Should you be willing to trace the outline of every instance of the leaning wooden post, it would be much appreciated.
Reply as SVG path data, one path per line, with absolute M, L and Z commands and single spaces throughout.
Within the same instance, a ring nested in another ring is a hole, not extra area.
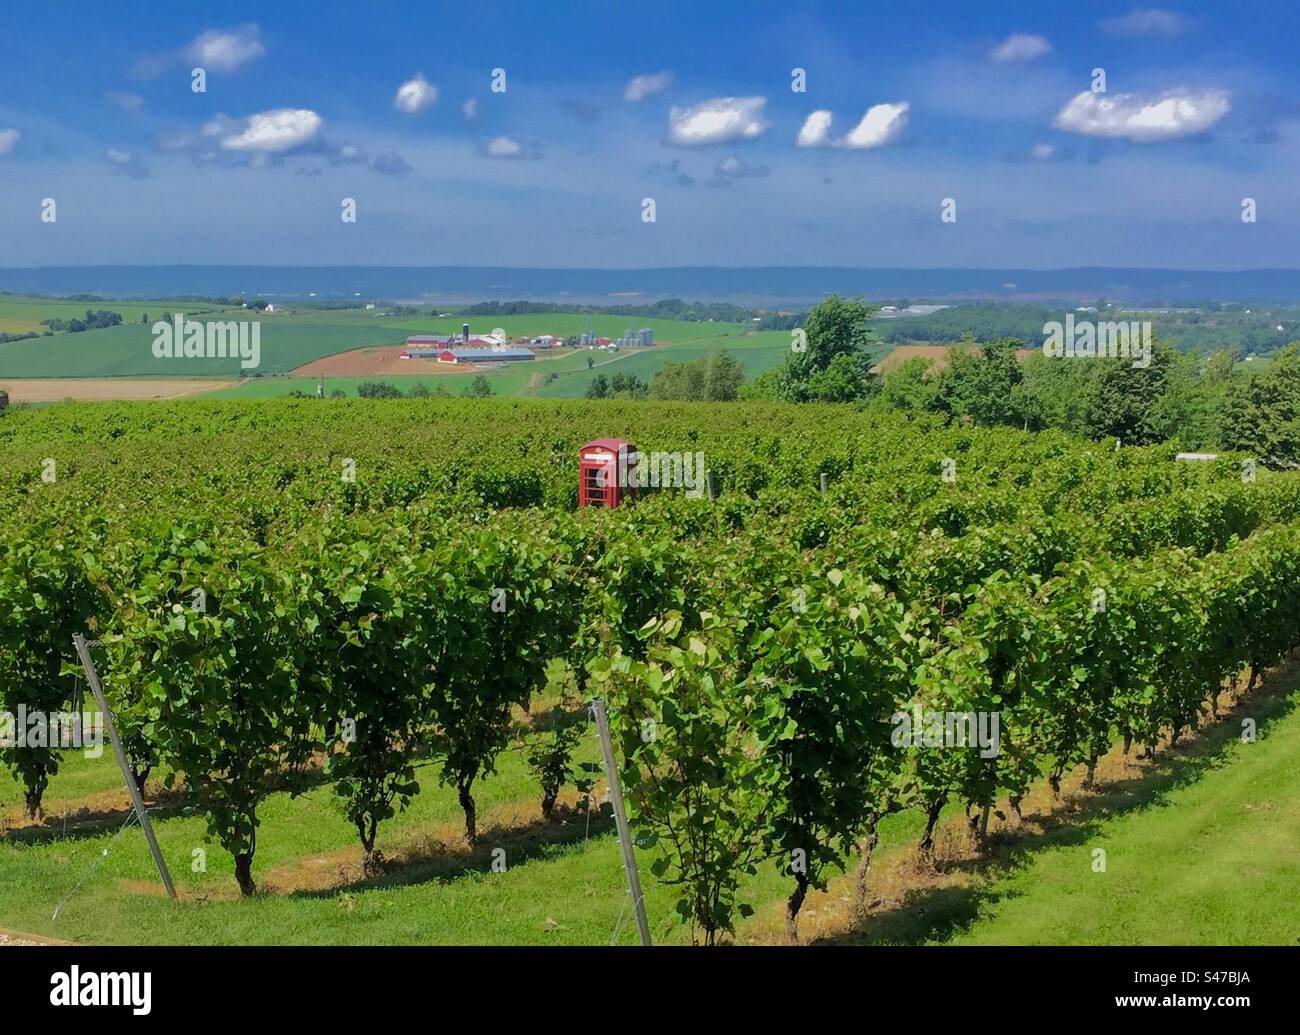
M 650 947 L 651 941 L 640 882 L 625 810 L 623 797 L 607 717 L 605 703 L 602 698 L 596 698 L 592 706 L 599 733 L 616 825 L 622 851 L 629 892 L 633 900 L 641 944 Z
M 96 669 L 90 656 L 88 644 L 83 635 L 77 632 L 74 636 L 74 643 L 92 692 L 104 718 L 104 723 L 136 812 L 167 893 L 174 900 L 177 896 L 171 877 L 153 832 L 141 795 L 119 739 L 112 716 L 102 692 Z
M 820 472 L 820 492 L 825 493 L 828 488 L 828 474 L 825 472 Z

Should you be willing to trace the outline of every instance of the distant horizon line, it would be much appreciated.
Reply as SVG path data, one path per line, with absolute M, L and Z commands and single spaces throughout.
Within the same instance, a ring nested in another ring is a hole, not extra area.
M 1061 273 L 1099 271 L 1131 271 L 1209 274 L 1280 273 L 1300 273 L 1300 267 L 1268 266 L 1233 268 L 1162 266 L 1110 266 L 1094 265 L 1047 267 L 1001 266 L 897 266 L 813 265 L 733 265 L 705 264 L 670 266 L 657 265 L 637 266 L 575 266 L 382 264 L 228 263 L 74 263 L 39 265 L 0 265 L 0 273 L 22 271 L 98 269 L 277 269 L 337 270 L 346 269 L 397 270 L 524 270 L 542 272 L 594 271 L 635 272 L 710 270 L 758 270 L 769 271 L 800 270 L 942 272 L 992 272 Z

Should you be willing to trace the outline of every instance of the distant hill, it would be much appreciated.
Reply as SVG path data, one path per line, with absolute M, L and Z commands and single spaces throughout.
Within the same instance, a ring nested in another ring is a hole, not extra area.
M 98 295 L 120 298 L 153 298 L 182 295 L 336 299 L 429 299 L 450 304 L 504 298 L 587 304 L 634 304 L 669 297 L 724 301 L 742 305 L 809 304 L 830 293 L 863 294 L 869 299 L 902 298 L 935 300 L 1088 301 L 1100 298 L 1129 303 L 1164 304 L 1211 301 L 1300 303 L 1300 269 L 1267 269 L 1223 272 L 1167 269 L 1081 268 L 1052 270 L 799 267 L 685 267 L 634 269 L 550 269 L 475 267 L 67 266 L 30 268 L 0 268 L 0 291 L 65 295 Z

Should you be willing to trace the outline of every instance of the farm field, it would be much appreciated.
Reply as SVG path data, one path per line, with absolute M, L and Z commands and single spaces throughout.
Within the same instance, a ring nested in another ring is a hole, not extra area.
M 154 339 L 150 324 L 126 323 L 113 327 L 0 344 L 0 378 L 101 377 L 155 377 L 162 376 L 227 378 L 240 375 L 240 358 L 156 358 L 151 350 Z M 327 318 L 327 314 L 287 315 L 261 316 L 260 348 L 262 361 L 257 369 L 265 373 L 286 372 L 322 356 L 366 345 L 401 344 L 410 332 L 390 324 L 359 325 Z M 251 318 L 246 310 L 230 310 L 208 314 L 212 319 L 231 320 Z M 198 315 L 185 312 L 187 319 Z
M 80 316 L 89 308 L 121 312 L 124 322 L 115 327 L 52 335 L 0 344 L 0 381 L 163 377 L 238 379 L 236 386 L 215 386 L 222 396 L 259 398 L 313 390 L 318 376 L 358 379 L 340 386 L 351 394 L 359 381 L 413 376 L 393 359 L 408 336 L 420 333 L 458 334 L 467 318 L 476 334 L 500 327 L 511 336 L 581 334 L 589 324 L 601 335 L 617 339 L 629 325 L 651 324 L 658 344 L 651 350 L 633 350 L 614 357 L 595 352 L 596 362 L 632 361 L 627 369 L 646 380 L 666 361 L 689 361 L 723 347 L 734 351 L 751 376 L 776 363 L 790 340 L 786 332 L 755 332 L 741 325 L 569 314 L 442 318 L 383 315 L 381 310 L 333 310 L 304 307 L 273 314 L 176 301 L 74 303 L 0 295 L 0 329 L 19 333 L 40 329 L 40 319 Z M 178 312 L 197 319 L 258 319 L 261 324 L 261 359 L 255 373 L 276 378 L 294 375 L 311 381 L 264 385 L 235 359 L 157 359 L 152 353 L 151 322 Z M 541 375 L 556 371 L 562 377 L 542 391 L 539 378 L 512 372 L 485 370 L 497 394 L 582 397 L 590 381 L 585 356 L 572 353 L 552 359 L 542 350 L 536 362 Z M 141 398 L 138 390 L 124 385 L 119 393 L 95 391 L 84 398 Z M 432 365 L 418 374 L 430 378 L 463 374 Z M 24 393 L 32 398 L 48 390 L 32 385 Z M 54 397 L 80 397 L 74 391 Z
M 172 399 L 221 389 L 233 383 L 219 380 L 191 378 L 157 379 L 111 378 L 101 379 L 69 378 L 50 378 L 46 379 L 12 379 L 0 385 L 7 392 L 12 403 L 45 403 L 65 400 L 86 401 L 123 400 L 123 401 Z
M 126 324 L 139 323 L 147 313 L 151 319 L 159 319 L 171 303 L 153 302 L 104 302 L 70 301 L 54 298 L 38 298 L 0 293 L 0 333 L 41 333 L 44 329 L 42 321 L 48 319 L 70 320 L 83 317 L 87 309 L 106 309 L 119 313 Z M 190 308 L 192 316 L 205 315 L 226 311 L 210 304 L 193 303 Z
M 1300 474 L 1242 476 L 1238 456 L 1198 465 L 1175 463 L 1165 446 L 1106 451 L 1060 434 L 952 428 L 835 405 L 606 403 L 538 400 L 203 400 L 75 404 L 0 416 L 0 712 L 26 703 L 56 710 L 82 693 L 69 663 L 73 632 L 94 635 L 101 674 L 134 768 L 147 775 L 161 844 L 183 893 L 177 905 L 163 899 L 112 762 L 32 743 L 0 752 L 0 928 L 84 942 L 601 944 L 634 938 L 587 702 L 607 699 L 657 942 L 857 941 L 1289 942 L 1296 916 L 1280 891 L 1295 880 L 1296 678 L 1285 666 L 1300 643 Z M 626 437 L 646 454 L 695 455 L 714 476 L 715 500 L 670 477 L 631 507 L 575 512 L 577 447 L 605 434 Z M 1000 744 L 897 738 L 899 716 L 1000 715 Z M 1171 846 L 1205 842 L 1179 859 L 1176 886 L 1166 879 Z M 869 862 L 859 914 L 854 869 Z M 1093 848 L 1107 850 L 1106 873 L 1090 870 Z M 1256 723 L 1256 741 L 1241 741 L 1242 717 Z

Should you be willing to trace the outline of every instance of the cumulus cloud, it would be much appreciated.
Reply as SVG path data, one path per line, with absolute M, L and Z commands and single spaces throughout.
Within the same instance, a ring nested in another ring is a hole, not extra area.
M 672 83 L 673 75 L 671 71 L 663 71 L 658 73 L 639 75 L 629 80 L 624 89 L 624 100 L 630 102 L 638 102 L 664 90 Z
M 12 150 L 19 140 L 21 136 L 20 132 L 14 129 L 0 130 L 0 155 L 7 154 Z
M 1187 31 L 1191 24 L 1190 20 L 1181 14 L 1154 8 L 1138 8 L 1123 16 L 1108 18 L 1101 21 L 1100 26 L 1103 31 L 1115 35 L 1129 37 L 1144 37 L 1155 36 L 1176 37 Z
M 829 142 L 829 132 L 833 117 L 832 112 L 828 110 L 818 110 L 810 114 L 803 124 L 796 139 L 797 147 L 806 148 L 823 146 Z
M 484 142 L 480 147 L 480 153 L 483 157 L 493 159 L 518 160 L 527 160 L 540 158 L 542 153 L 538 145 L 519 141 L 506 135 L 501 135 Z
M 438 91 L 435 85 L 428 82 L 422 74 L 418 74 L 398 87 L 393 102 L 395 109 L 407 114 L 415 114 L 436 103 Z
M 688 108 L 671 107 L 669 121 L 668 142 L 678 146 L 704 146 L 758 138 L 768 128 L 762 114 L 767 98 L 761 97 L 728 97 L 716 98 Z
M 148 55 L 138 60 L 131 73 L 138 78 L 153 78 L 180 63 L 186 62 L 210 71 L 231 72 L 267 53 L 258 27 L 255 23 L 247 23 L 232 29 L 216 29 L 206 30 L 181 49 Z
M 140 94 L 124 91 L 110 91 L 105 95 L 107 100 L 111 103 L 125 111 L 138 112 L 144 108 L 144 99 Z
M 1218 122 L 1231 108 L 1227 91 L 1215 89 L 1192 90 L 1175 89 L 1156 95 L 1122 94 L 1109 95 L 1083 91 L 1069 101 L 1056 116 L 1054 123 L 1058 128 L 1083 135 L 1120 138 L 1143 143 L 1181 138 L 1202 132 Z
M 126 150 L 110 148 L 104 152 L 104 158 L 111 166 L 115 175 L 122 175 L 135 179 L 144 179 L 150 175 L 150 171 L 136 154 Z
M 910 105 L 907 101 L 891 104 L 887 103 L 875 105 L 868 109 L 857 126 L 838 142 L 838 146 L 854 149 L 868 149 L 881 146 L 896 140 L 906 126 Z
M 1048 143 L 1037 143 L 1031 146 L 1028 156 L 1033 160 L 1042 161 L 1047 161 L 1053 159 L 1057 153 L 1056 145 Z
M 845 135 L 837 139 L 831 137 L 832 111 L 819 109 L 807 117 L 796 139 L 797 146 L 805 148 L 831 146 L 849 149 L 866 150 L 886 145 L 898 139 L 907 125 L 910 102 L 875 104 L 866 111 L 857 125 Z
M 462 114 L 466 120 L 471 121 L 475 120 L 478 116 L 479 112 L 479 101 L 475 98 L 470 98 L 465 100 L 461 107 Z
M 221 72 L 231 72 L 265 54 L 265 47 L 260 37 L 260 30 L 256 24 L 249 23 L 232 30 L 209 30 L 196 37 L 186 48 L 186 57 L 200 67 Z
M 1017 33 L 1013 33 L 989 52 L 989 58 L 993 61 L 1001 63 L 1009 63 L 1030 61 L 1046 55 L 1052 52 L 1052 47 L 1049 41 L 1041 35 Z
M 310 162 L 294 169 L 300 176 L 320 176 L 324 166 L 363 166 L 383 175 L 401 175 L 412 169 L 397 152 L 387 152 L 372 159 L 365 148 L 346 140 L 329 139 L 323 132 L 324 120 L 315 112 L 304 109 L 275 109 L 238 120 L 219 113 L 196 131 L 186 127 L 172 127 L 159 132 L 154 145 L 157 152 L 187 155 L 196 165 L 220 168 L 277 168 L 290 159 L 304 159 Z M 105 155 L 110 162 L 127 162 L 111 152 Z
M 317 139 L 323 124 L 322 118 L 315 112 L 307 109 L 275 109 L 238 120 L 219 115 L 204 125 L 202 132 L 204 137 L 214 141 L 219 148 L 228 151 L 278 154 L 301 148 Z

